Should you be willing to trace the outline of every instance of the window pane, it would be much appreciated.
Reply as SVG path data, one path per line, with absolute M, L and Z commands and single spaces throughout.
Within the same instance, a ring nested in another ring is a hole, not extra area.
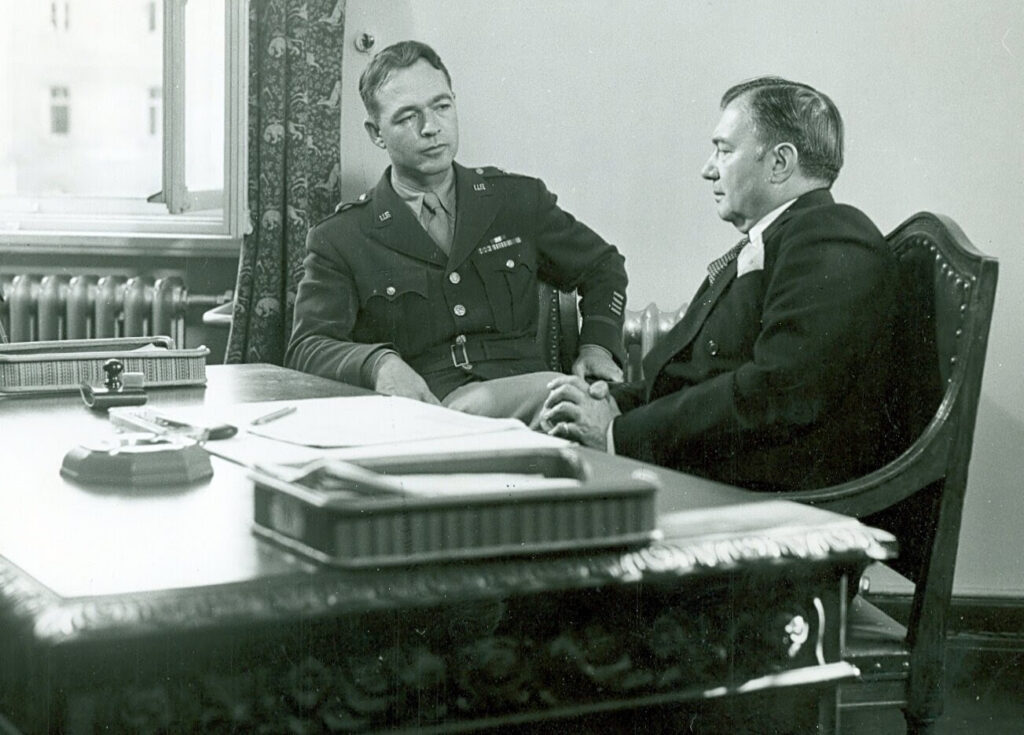
M 203 0 L 203 2 L 189 2 L 186 6 L 185 35 L 186 116 L 185 121 L 185 185 L 192 192 L 222 189 L 224 173 L 224 51 L 225 15 L 224 0 Z
M 137 0 L 93 0 L 74 4 L 75 22 L 71 25 L 69 0 L 43 4 L 35 0 L 9 0 L 0 4 L 8 9 L 13 20 L 0 36 L 0 196 L 39 197 L 125 197 L 143 199 L 161 189 L 162 151 L 162 125 L 152 134 L 153 105 L 149 90 L 162 84 L 162 35 L 127 31 L 131 27 L 144 28 L 148 8 Z

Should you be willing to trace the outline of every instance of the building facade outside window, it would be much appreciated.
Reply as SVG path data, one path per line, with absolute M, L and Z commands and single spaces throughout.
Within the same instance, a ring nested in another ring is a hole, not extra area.
M 235 252 L 248 223 L 245 201 L 246 76 L 248 0 L 93 0 L 76 6 L 76 28 L 67 34 L 69 0 L 44 4 L 34 0 L 0 0 L 0 113 L 0 246 L 66 238 L 84 246 L 166 249 L 160 239 L 191 240 L 182 247 Z

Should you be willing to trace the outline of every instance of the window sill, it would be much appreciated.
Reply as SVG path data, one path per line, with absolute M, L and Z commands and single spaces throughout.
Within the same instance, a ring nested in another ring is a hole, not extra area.
M 51 232 L 0 232 L 0 253 L 6 254 L 113 255 L 138 256 L 237 256 L 241 246 L 241 238 L 221 235 L 211 235 L 183 237 L 179 234 L 161 235 L 150 233 L 71 233 L 55 231 Z

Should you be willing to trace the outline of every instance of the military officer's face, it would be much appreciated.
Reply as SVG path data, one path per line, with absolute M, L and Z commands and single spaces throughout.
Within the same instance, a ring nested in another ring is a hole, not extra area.
M 701 171 L 702 177 L 712 182 L 718 215 L 745 234 L 760 219 L 775 208 L 772 188 L 769 183 L 772 161 L 760 141 L 744 100 L 740 97 L 732 102 L 724 109 L 712 139 L 714 150 Z
M 453 94 L 443 72 L 422 59 L 411 66 L 393 71 L 376 94 L 378 109 L 376 120 L 366 120 L 366 129 L 375 145 L 386 150 L 398 175 L 411 184 L 427 189 L 444 179 L 451 167 L 458 148 L 458 121 Z

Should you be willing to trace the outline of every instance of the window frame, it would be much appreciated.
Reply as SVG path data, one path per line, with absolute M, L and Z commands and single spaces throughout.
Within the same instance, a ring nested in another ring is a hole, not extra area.
M 250 224 L 246 200 L 247 178 L 248 0 L 225 0 L 224 129 L 224 189 L 211 192 L 190 192 L 185 185 L 185 0 L 164 0 L 162 105 L 163 137 L 163 191 L 149 198 L 86 197 L 0 197 L 0 251 L 30 247 L 33 253 L 57 249 L 61 252 L 153 254 L 236 254 Z M 224 204 L 221 211 L 209 211 L 210 205 Z

